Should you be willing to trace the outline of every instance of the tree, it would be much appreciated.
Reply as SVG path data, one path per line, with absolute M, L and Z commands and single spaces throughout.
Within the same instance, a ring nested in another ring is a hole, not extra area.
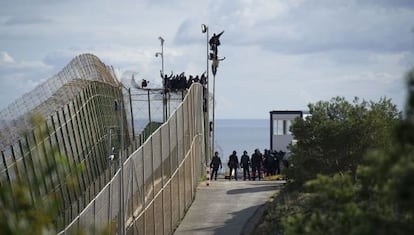
M 360 102 L 356 97 L 352 103 L 347 101 L 342 97 L 335 97 L 329 102 L 321 101 L 308 106 L 311 115 L 304 119 L 297 119 L 292 126 L 291 130 L 297 141 L 296 145 L 291 147 L 291 166 L 287 172 L 288 178 L 293 179 L 296 185 L 301 185 L 308 180 L 315 178 L 317 174 L 332 175 L 336 173 L 343 173 L 351 172 L 352 180 L 356 181 L 356 172 L 357 166 L 361 163 L 363 155 L 370 149 L 386 145 L 392 130 L 399 119 L 400 115 L 396 107 L 389 99 L 383 98 L 377 103 L 364 101 Z
M 358 179 L 354 184 L 350 174 L 336 174 L 332 176 L 318 175 L 316 179 L 309 181 L 305 184 L 309 196 L 307 200 L 300 202 L 299 210 L 282 219 L 282 223 L 285 234 L 410 234 L 414 234 L 414 148 L 412 144 L 396 142 L 394 146 L 389 149 L 372 151 L 364 157 L 364 163 L 357 169 Z M 414 125 L 406 130 L 414 133 Z
M 309 193 L 310 197 L 301 203 L 299 212 L 288 216 L 281 221 L 286 234 L 414 234 L 414 126 L 414 69 L 408 73 L 408 87 L 409 94 L 406 111 L 405 119 L 397 122 L 390 135 L 378 130 L 373 133 L 376 138 L 371 140 L 376 144 L 376 149 L 372 150 L 365 154 L 363 160 L 357 168 L 357 179 L 352 179 L 352 174 L 343 174 L 337 173 L 332 176 L 318 175 L 316 179 L 306 182 L 305 186 Z M 382 109 L 375 106 L 374 111 L 380 114 Z

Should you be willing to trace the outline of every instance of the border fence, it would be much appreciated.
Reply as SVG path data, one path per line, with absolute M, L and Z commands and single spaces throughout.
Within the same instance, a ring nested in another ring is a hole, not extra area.
M 99 58 L 91 54 L 81 54 L 75 58 L 57 74 L 16 100 L 5 108 L 0 111 L 0 150 L 9 145 L 14 144 L 24 131 L 34 128 L 30 121 L 30 114 L 34 112 L 40 113 L 47 118 L 57 110 L 65 105 L 71 100 L 75 98 L 87 83 L 87 81 L 98 81 L 109 84 L 113 86 L 118 86 L 119 84 L 115 77 L 112 68 L 107 66 L 100 61 Z M 58 96 L 54 95 L 59 89 L 61 90 L 64 89 Z M 47 105 L 44 103 L 48 100 Z
M 53 195 L 60 203 L 58 204 L 59 218 L 55 218 L 57 228 L 62 227 L 73 219 L 105 185 L 111 177 L 108 171 L 108 160 L 109 152 L 107 140 L 111 137 L 115 146 L 120 149 L 120 133 L 128 133 L 128 129 L 121 130 L 123 116 L 114 109 L 114 100 L 124 100 L 118 83 L 109 67 L 103 64 L 96 56 L 89 54 L 84 54 L 76 57 L 60 72 L 19 99 L 0 112 L 0 146 L 2 162 L 0 164 L 0 184 L 11 187 L 13 194 L 15 183 L 24 184 L 29 188 L 31 204 L 36 203 L 40 200 L 47 200 L 48 195 Z M 78 171 L 81 166 L 84 170 Z
M 191 204 L 195 195 L 195 190 L 199 180 L 203 173 L 205 150 L 204 143 L 203 87 L 197 84 L 192 86 L 182 103 L 164 124 L 153 133 L 142 146 L 127 158 L 111 180 L 80 214 L 76 218 L 72 223 L 58 234 L 73 234 L 84 229 L 91 229 L 95 232 L 105 229 L 111 233 L 127 234 L 171 234 Z
M 84 54 L 76 57 L 60 72 L 14 102 L 5 109 L 0 111 L 0 186 L 10 186 L 13 194 L 15 183 L 22 183 L 29 188 L 31 204 L 47 200 L 51 195 L 60 202 L 58 206 L 59 215 L 55 222 L 57 230 L 65 234 L 90 228 L 95 232 L 106 227 L 112 233 L 145 234 L 170 234 L 191 204 L 199 177 L 203 176 L 201 166 L 205 164 L 206 149 L 205 110 L 203 99 L 204 87 L 196 83 L 188 90 L 164 93 L 164 89 L 136 89 L 118 82 L 111 67 L 104 65 L 95 55 Z M 169 119 L 164 121 L 164 110 L 167 110 Z M 167 109 L 163 108 L 163 99 L 167 101 Z

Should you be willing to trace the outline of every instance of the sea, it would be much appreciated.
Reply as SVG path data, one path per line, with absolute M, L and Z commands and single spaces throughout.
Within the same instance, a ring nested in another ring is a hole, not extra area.
M 248 153 L 250 157 L 257 147 L 263 154 L 264 149 L 270 149 L 270 123 L 269 119 L 216 119 L 215 138 L 215 148 L 218 152 L 223 164 L 223 168 L 227 167 L 226 165 L 228 158 L 232 153 L 232 152 L 236 150 L 239 160 L 245 149 Z

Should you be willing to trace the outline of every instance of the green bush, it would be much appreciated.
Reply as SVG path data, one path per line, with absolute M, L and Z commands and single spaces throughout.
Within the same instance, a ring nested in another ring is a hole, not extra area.
M 356 97 L 352 104 L 341 97 L 337 97 L 328 102 L 321 101 L 315 104 L 309 104 L 310 115 L 305 120 L 301 119 L 297 119 L 292 126 L 291 130 L 297 141 L 296 145 L 291 146 L 291 167 L 286 171 L 287 176 L 300 186 L 308 180 L 315 178 L 317 174 L 332 175 L 336 173 L 346 173 L 350 172 L 353 176 L 352 180 L 355 181 L 357 167 L 362 161 L 362 157 L 368 150 L 373 149 L 387 145 L 393 129 L 399 119 L 400 115 L 395 105 L 392 104 L 390 100 L 383 98 L 377 103 L 364 101 L 360 102 Z
M 398 234 L 414 234 L 414 69 L 408 73 L 408 96 L 405 118 L 401 119 L 390 101 L 384 99 L 376 104 L 358 103 L 350 104 L 339 97 L 329 102 L 320 102 L 315 105 L 311 105 L 312 117 L 295 123 L 292 129 L 299 142 L 293 149 L 294 155 L 292 159 L 294 165 L 288 175 L 293 178 L 297 187 L 286 187 L 267 210 L 264 221 L 256 230 L 255 234 Z M 287 197 L 294 200 L 285 200 Z

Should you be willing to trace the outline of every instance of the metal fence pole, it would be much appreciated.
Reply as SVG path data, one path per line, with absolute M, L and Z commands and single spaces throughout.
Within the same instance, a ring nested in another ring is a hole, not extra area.
M 145 173 L 145 169 L 144 152 L 144 148 L 142 148 L 141 157 L 142 155 L 142 173 L 143 171 L 142 178 L 143 179 L 142 190 L 143 194 L 142 195 L 142 202 L 144 210 L 146 207 L 146 188 Z M 145 210 L 143 216 L 144 234 L 146 234 L 146 212 Z
M 180 189 L 180 171 L 179 166 L 180 164 L 178 154 L 178 144 L 179 140 L 178 133 L 178 115 L 176 117 L 176 132 L 175 130 L 176 135 L 176 139 L 177 157 L 177 169 L 178 167 L 177 175 L 178 181 L 177 179 L 178 185 L 178 198 L 178 214 L 180 219 L 181 217 L 181 206 Z M 177 111 L 176 114 L 178 114 L 179 113 Z
M 170 215 L 171 230 L 172 232 L 173 220 L 173 191 L 172 187 L 173 183 L 173 170 L 172 161 L 171 144 L 171 138 L 170 140 L 171 133 L 171 129 L 170 122 L 168 122 L 168 128 L 169 146 L 169 152 L 170 170 L 170 179 L 171 177 L 170 186 L 170 209 L 171 217 Z
M 151 136 L 150 140 L 151 144 L 151 156 L 152 162 L 151 160 L 152 178 L 152 187 L 153 193 L 152 197 L 153 201 L 152 200 L 153 218 L 153 230 L 155 234 L 156 228 L 156 220 L 155 199 L 155 186 L 154 163 L 154 154 L 153 143 L 153 139 Z

